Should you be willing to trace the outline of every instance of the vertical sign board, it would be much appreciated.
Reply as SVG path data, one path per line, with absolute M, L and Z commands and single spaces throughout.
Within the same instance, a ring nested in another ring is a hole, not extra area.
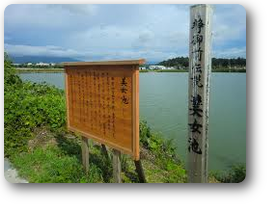
M 143 64 L 145 60 L 141 60 L 90 62 L 64 63 L 65 73 L 66 98 L 67 104 L 67 125 L 69 130 L 76 132 L 85 137 L 90 138 L 96 141 L 133 156 L 134 160 L 139 160 L 139 64 Z
M 208 132 L 209 110 L 209 98 L 210 86 L 211 64 L 211 23 L 213 10 L 210 5 L 197 5 L 190 8 L 190 26 L 189 49 L 189 87 L 188 100 L 189 104 L 188 121 L 188 129 L 189 133 L 188 138 L 188 181 L 192 183 L 201 182 L 207 182 L 208 174 Z

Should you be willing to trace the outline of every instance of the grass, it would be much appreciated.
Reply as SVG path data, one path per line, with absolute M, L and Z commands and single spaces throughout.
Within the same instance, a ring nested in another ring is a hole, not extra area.
M 101 145 L 90 140 L 89 144 L 90 156 L 89 155 L 90 160 L 89 167 L 90 171 L 87 175 L 83 169 L 81 162 L 81 143 L 80 137 L 61 130 L 55 132 L 49 131 L 49 128 L 45 127 L 41 127 L 34 131 L 35 137 L 28 141 L 28 151 L 12 156 L 12 162 L 19 172 L 20 176 L 26 179 L 30 182 L 37 183 L 80 183 L 84 182 L 89 183 L 113 183 L 112 170 L 112 155 L 110 150 L 108 150 L 109 158 L 105 157 L 101 149 Z M 170 156 L 166 154 L 159 158 L 157 154 L 160 154 L 161 150 L 153 146 L 153 151 L 146 148 L 152 148 L 149 144 L 145 149 L 143 145 L 141 151 L 141 159 L 147 182 L 152 183 L 177 183 L 186 182 L 186 172 L 182 164 L 179 160 L 173 160 Z M 138 183 L 139 181 L 138 176 L 136 172 L 134 163 L 130 156 L 126 155 L 121 155 L 122 175 L 122 182 L 127 183 Z M 159 139 L 152 135 L 154 141 Z M 163 157 L 166 158 L 164 162 L 162 161 Z M 145 123 L 141 122 L 143 128 Z M 159 148 L 162 148 L 159 142 Z M 144 131 L 140 134 L 144 135 Z
M 81 163 L 81 151 L 78 137 L 61 132 L 63 131 L 51 132 L 46 126 L 35 130 L 36 137 L 28 141 L 28 151 L 12 156 L 12 163 L 18 170 L 20 176 L 33 183 L 98 183 L 103 181 L 101 169 L 92 160 L 90 164 L 90 170 L 88 174 L 86 174 Z M 65 134 L 64 138 L 61 134 Z
M 36 148 L 33 152 L 29 153 L 23 153 L 17 156 L 13 159 L 14 165 L 19 169 L 19 175 L 25 178 L 30 182 L 39 183 L 66 183 L 97 182 L 101 181 L 97 172 L 96 166 L 91 166 L 89 175 L 90 177 L 85 174 L 79 161 L 75 156 L 70 156 L 66 155 L 57 147 L 52 146 L 48 146 L 45 148 Z

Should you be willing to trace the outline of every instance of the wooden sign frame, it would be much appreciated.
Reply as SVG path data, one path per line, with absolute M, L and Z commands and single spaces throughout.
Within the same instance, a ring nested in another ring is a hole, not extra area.
M 145 60 L 143 58 L 138 60 L 109 61 L 87 62 L 78 62 L 64 63 L 65 75 L 66 104 L 67 110 L 67 126 L 68 130 L 78 133 L 84 137 L 92 139 L 100 143 L 120 151 L 126 154 L 130 154 L 136 161 L 140 159 L 139 146 L 139 65 L 144 64 Z M 131 120 L 132 121 L 131 126 L 131 148 L 126 148 L 123 146 L 113 142 L 108 141 L 100 137 L 89 132 L 84 131 L 79 128 L 75 127 L 71 122 L 70 117 L 70 109 L 73 105 L 70 101 L 71 94 L 70 91 L 70 84 L 69 86 L 71 72 L 74 70 L 90 70 L 88 69 L 101 70 L 107 70 L 111 73 L 116 69 L 120 69 L 130 74 L 131 78 Z

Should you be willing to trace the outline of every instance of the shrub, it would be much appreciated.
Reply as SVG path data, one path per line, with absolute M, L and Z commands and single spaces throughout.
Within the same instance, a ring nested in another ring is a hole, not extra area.
M 243 181 L 245 179 L 246 175 L 246 168 L 245 164 L 236 164 L 231 167 L 230 170 L 223 172 L 219 172 L 213 173 L 213 176 L 219 181 L 225 183 L 239 183 Z
M 64 92 L 52 86 L 45 84 L 38 84 L 27 82 L 22 82 L 20 78 L 15 73 L 14 69 L 11 65 L 11 63 L 5 55 L 5 73 L 4 106 L 4 132 L 5 156 L 8 157 L 19 152 L 27 151 L 27 142 L 32 136 L 33 129 L 42 125 L 47 125 L 52 129 L 62 127 L 65 123 L 65 101 Z

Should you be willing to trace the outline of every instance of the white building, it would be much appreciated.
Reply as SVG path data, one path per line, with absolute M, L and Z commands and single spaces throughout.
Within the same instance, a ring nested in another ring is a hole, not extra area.
M 151 65 L 150 64 L 149 69 L 156 70 L 154 69 L 162 70 L 166 70 L 167 68 L 165 66 L 161 65 Z
M 35 64 L 38 66 L 49 66 L 49 63 L 46 63 L 40 62 Z

